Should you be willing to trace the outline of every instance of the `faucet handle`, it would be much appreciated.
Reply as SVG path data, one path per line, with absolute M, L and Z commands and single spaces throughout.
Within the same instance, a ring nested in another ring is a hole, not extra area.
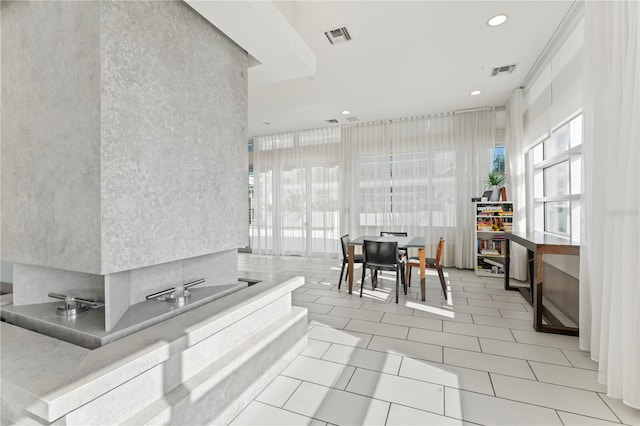
M 67 295 L 52 292 L 47 295 L 50 297 L 65 301 L 63 302 L 65 303 L 57 308 L 57 314 L 61 316 L 72 316 L 82 312 L 86 311 L 90 308 L 98 308 L 104 306 L 104 301 L 93 299 L 84 298 L 80 296 L 71 294 Z

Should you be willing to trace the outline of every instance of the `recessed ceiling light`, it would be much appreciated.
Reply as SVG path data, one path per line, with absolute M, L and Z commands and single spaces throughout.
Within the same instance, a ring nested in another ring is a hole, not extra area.
M 508 16 L 504 14 L 500 14 L 495 16 L 494 16 L 487 21 L 487 25 L 494 27 L 503 24 L 508 18 Z
M 473 90 L 475 91 L 471 91 L 470 94 L 472 96 L 476 96 L 481 94 L 483 92 L 479 90 Z
M 343 110 L 342 113 L 343 115 L 347 115 L 351 113 L 350 112 L 349 110 Z

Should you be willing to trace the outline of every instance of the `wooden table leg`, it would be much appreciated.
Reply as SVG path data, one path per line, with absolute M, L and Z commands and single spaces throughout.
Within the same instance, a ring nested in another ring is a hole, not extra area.
M 419 250 L 420 277 L 421 297 L 421 301 L 426 301 L 426 264 L 425 247 L 420 247 Z
M 529 296 L 528 301 L 533 307 L 535 303 L 534 297 L 535 277 L 535 270 L 536 252 L 528 249 L 527 252 L 527 261 L 529 272 Z
M 534 281 L 533 282 L 532 304 L 534 309 L 534 329 L 537 331 L 541 331 L 543 327 L 542 321 L 543 315 L 543 302 L 542 298 L 543 294 L 543 256 L 539 253 L 534 255 L 535 263 Z
M 504 280 L 504 289 L 507 290 L 511 290 L 510 281 L 509 274 L 510 276 L 510 240 L 507 239 L 504 241 L 505 245 L 505 258 L 504 271 L 505 275 Z
M 354 261 L 353 261 L 355 257 L 355 246 L 353 245 L 349 245 L 348 248 L 348 290 L 349 294 L 352 294 L 353 281 L 354 273 Z

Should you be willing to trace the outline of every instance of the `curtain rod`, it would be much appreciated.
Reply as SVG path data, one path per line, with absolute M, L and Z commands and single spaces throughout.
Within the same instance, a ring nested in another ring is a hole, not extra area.
M 375 124 L 399 122 L 406 120 L 418 119 L 444 116 L 483 110 L 494 110 L 500 107 L 492 106 L 485 106 L 483 107 L 478 107 L 440 113 L 429 114 L 389 119 L 384 119 L 372 121 L 348 124 L 342 124 L 334 126 L 330 126 L 315 128 L 291 131 L 288 131 L 277 133 L 254 136 L 251 139 L 289 134 L 310 131 L 321 130 L 331 128 L 346 128 Z
M 416 116 L 403 117 L 399 118 L 378 120 L 373 121 L 341 125 L 340 127 L 353 127 L 363 125 L 398 122 L 401 121 L 426 118 L 446 116 L 447 115 L 452 115 L 476 111 L 489 110 L 494 110 L 497 108 L 494 106 L 486 106 L 482 107 L 478 107 L 465 109 L 446 112 L 440 113 L 428 114 Z
M 535 77 L 539 74 L 542 67 L 548 63 L 550 59 L 558 50 L 561 44 L 576 26 L 579 21 L 584 15 L 584 1 L 579 0 L 575 0 L 568 9 L 549 40 L 544 47 L 542 51 L 525 77 L 522 82 L 521 87 L 527 87 Z

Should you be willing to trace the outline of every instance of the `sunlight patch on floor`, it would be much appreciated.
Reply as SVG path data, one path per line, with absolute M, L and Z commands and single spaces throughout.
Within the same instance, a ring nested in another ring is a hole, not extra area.
M 455 318 L 455 313 L 444 309 L 432 306 L 426 305 L 410 301 L 405 302 L 405 306 L 421 311 L 441 316 L 448 318 Z

